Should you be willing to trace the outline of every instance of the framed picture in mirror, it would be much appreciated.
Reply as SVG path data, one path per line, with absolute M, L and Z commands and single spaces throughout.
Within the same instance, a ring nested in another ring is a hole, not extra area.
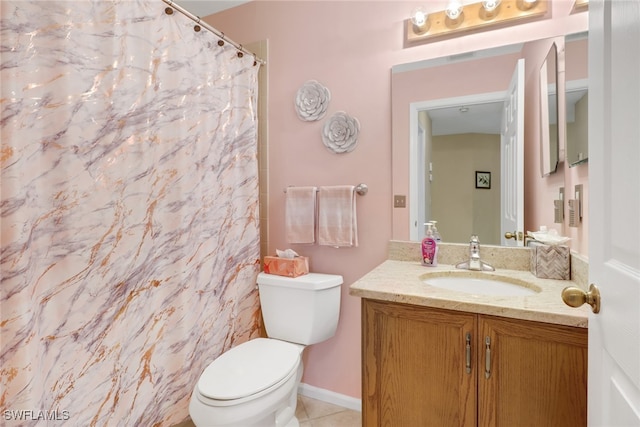
M 475 188 L 484 189 L 490 189 L 491 187 L 491 172 L 483 171 L 476 171 L 475 173 L 476 177 L 475 184 Z

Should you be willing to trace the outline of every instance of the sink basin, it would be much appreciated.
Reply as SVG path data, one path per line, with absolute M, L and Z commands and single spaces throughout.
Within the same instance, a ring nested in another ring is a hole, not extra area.
M 430 276 L 423 278 L 423 282 L 428 285 L 449 290 L 479 295 L 500 296 L 521 296 L 532 295 L 541 291 L 516 279 L 493 277 L 484 277 L 484 278 L 459 275 L 448 275 L 446 276 Z

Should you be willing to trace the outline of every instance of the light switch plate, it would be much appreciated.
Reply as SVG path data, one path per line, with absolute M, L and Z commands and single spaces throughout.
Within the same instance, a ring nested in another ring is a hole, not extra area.
M 406 208 L 406 196 L 404 195 L 394 195 L 394 208 Z

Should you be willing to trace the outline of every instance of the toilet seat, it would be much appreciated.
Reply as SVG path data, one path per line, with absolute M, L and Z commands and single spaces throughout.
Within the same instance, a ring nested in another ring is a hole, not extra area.
M 273 389 L 278 387 L 295 375 L 301 362 L 301 347 L 292 343 L 266 338 L 257 338 L 244 343 L 229 350 L 216 359 L 205 369 L 198 382 L 197 387 L 199 400 L 210 406 L 227 406 L 239 404 L 256 398 L 268 393 Z

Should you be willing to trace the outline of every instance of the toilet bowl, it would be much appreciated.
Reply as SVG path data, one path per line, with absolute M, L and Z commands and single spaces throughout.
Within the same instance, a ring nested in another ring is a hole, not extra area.
M 210 363 L 200 377 L 191 396 L 189 411 L 192 420 L 197 427 L 299 427 L 295 412 L 297 400 L 297 389 L 303 374 L 302 352 L 307 345 L 323 341 L 334 335 L 337 324 L 339 311 L 341 276 L 313 273 L 295 278 L 276 276 L 259 273 L 258 283 L 265 327 L 270 338 L 256 338 L 232 348 Z
M 303 346 L 268 338 L 257 338 L 233 348 L 219 357 L 207 367 L 201 376 L 191 398 L 189 411 L 194 424 L 199 427 L 204 426 L 218 427 L 225 426 L 276 426 L 297 427 L 298 423 L 294 416 L 297 398 L 297 387 L 302 376 L 303 368 L 301 357 Z

